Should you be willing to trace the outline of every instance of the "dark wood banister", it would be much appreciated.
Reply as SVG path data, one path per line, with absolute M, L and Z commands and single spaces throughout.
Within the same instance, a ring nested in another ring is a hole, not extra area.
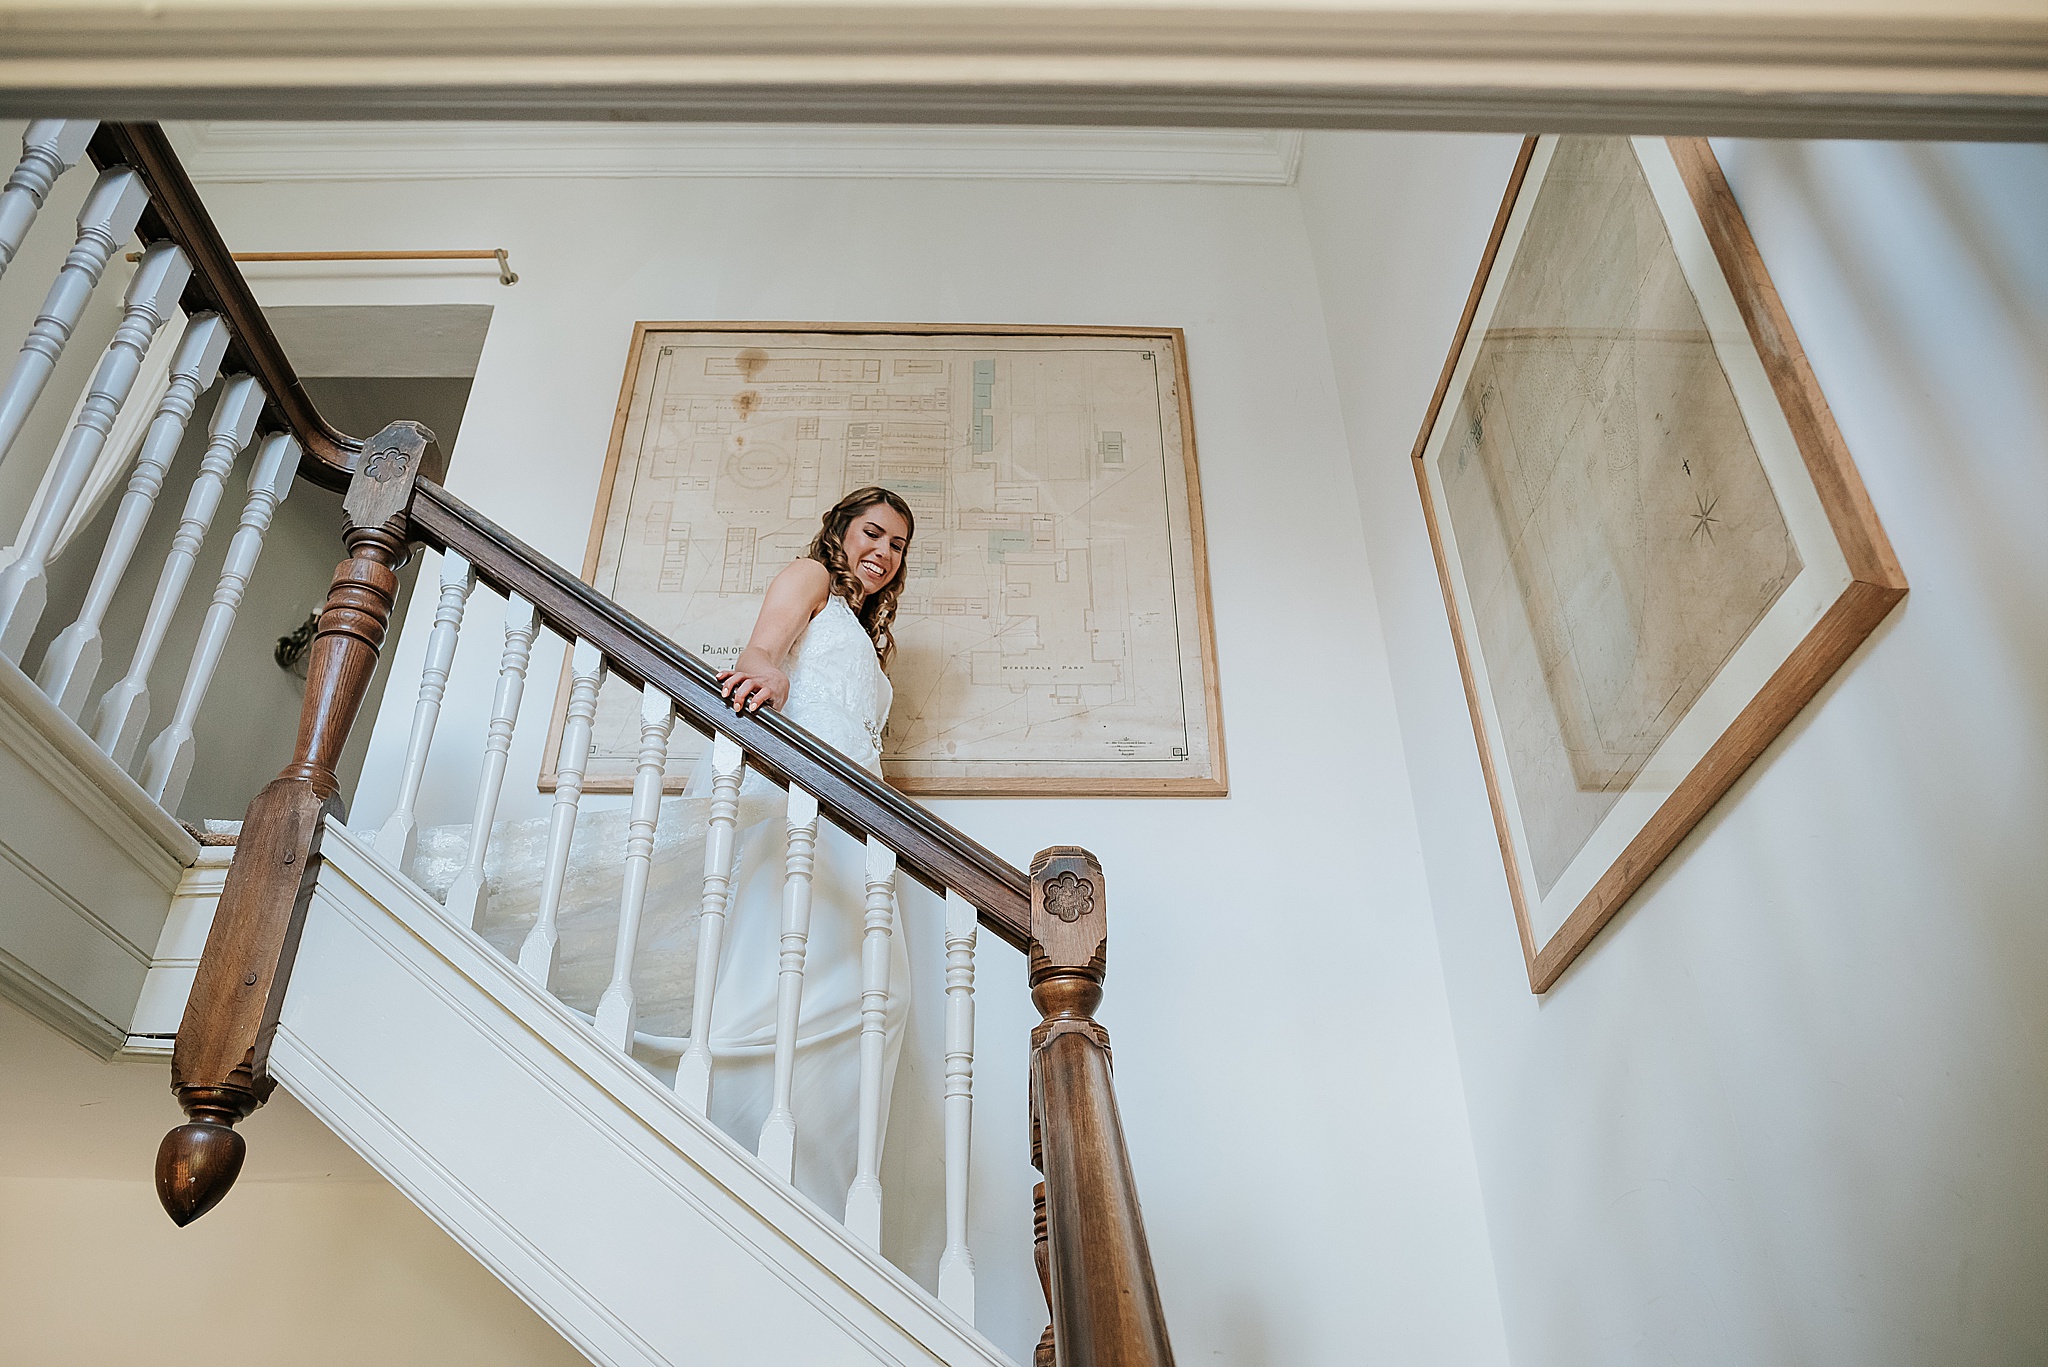
M 773 713 L 739 718 L 721 704 L 713 671 L 651 627 L 515 538 L 426 477 L 418 483 L 410 536 L 469 558 L 485 582 L 533 601 L 545 624 L 566 637 L 589 639 L 604 652 L 616 673 L 668 692 L 690 724 L 705 733 L 724 729 L 777 784 L 797 783 L 818 798 L 823 814 L 858 837 L 873 835 L 894 850 L 907 871 L 938 893 L 950 886 L 966 897 L 992 932 L 1022 952 L 1030 945 L 1029 882 L 1024 873 L 884 785 L 807 732 Z M 213 310 L 226 319 L 232 339 L 223 373 L 240 369 L 258 377 L 270 401 L 265 416 L 273 426 L 293 432 L 304 448 L 299 475 L 326 488 L 345 491 L 364 442 L 327 424 L 306 391 L 159 124 L 101 123 L 88 149 L 96 166 L 128 165 L 142 175 L 151 199 L 137 232 L 144 241 L 176 241 L 194 266 L 182 303 L 187 314 Z
M 783 786 L 794 782 L 817 798 L 822 812 L 855 837 L 874 836 L 897 854 L 900 866 L 936 892 L 955 889 L 977 909 L 981 923 L 1015 948 L 1028 952 L 1030 941 L 1030 883 L 1025 874 L 885 784 L 800 727 L 772 711 L 738 716 L 721 700 L 713 670 L 651 626 L 520 541 L 433 482 L 422 479 L 411 509 L 411 533 L 436 549 L 462 554 L 488 586 L 532 602 L 544 624 L 566 638 L 585 638 L 600 649 L 614 673 L 634 684 L 657 687 L 675 701 L 684 720 L 703 733 L 723 732 L 739 743 L 750 765 Z
M 251 807 L 180 1033 L 173 1085 L 192 1122 L 168 1134 L 159 1155 L 158 1186 L 167 1209 L 181 1225 L 210 1209 L 234 1182 L 244 1147 L 231 1126 L 268 1097 L 267 1044 L 290 975 L 324 814 L 341 811 L 324 749 L 347 730 L 374 667 L 391 604 L 386 585 L 371 594 L 358 581 L 412 540 L 464 555 L 488 585 L 532 601 L 544 623 L 565 637 L 591 640 L 620 677 L 667 692 L 691 726 L 735 738 L 753 766 L 783 785 L 794 782 L 818 797 L 821 813 L 857 837 L 875 836 L 897 854 L 900 866 L 936 892 L 958 891 L 997 937 L 1026 954 L 1032 945 L 1030 881 L 1025 874 L 776 713 L 739 717 L 722 704 L 713 671 L 653 628 L 457 499 L 438 483 L 441 456 L 425 429 L 401 422 L 366 441 L 342 432 L 320 416 L 164 132 L 157 124 L 108 122 L 98 127 L 87 151 L 96 167 L 129 166 L 143 178 L 151 201 L 136 230 L 143 242 L 175 241 L 194 266 L 181 303 L 187 313 L 218 312 L 232 335 L 223 371 L 254 374 L 267 394 L 265 426 L 291 432 L 303 446 L 299 477 L 359 499 L 383 484 L 371 460 L 366 481 L 357 474 L 367 448 L 392 456 L 419 436 L 420 446 L 401 462 L 406 497 L 390 516 L 350 522 L 351 557 L 343 562 L 321 622 L 320 637 L 356 652 L 309 681 L 299 755 Z
M 302 446 L 299 476 L 336 492 L 345 490 L 364 442 L 327 424 L 308 395 L 165 134 L 157 123 L 101 123 L 87 149 L 97 168 L 124 164 L 137 172 L 148 189 L 149 203 L 136 232 L 144 243 L 170 239 L 183 249 L 194 270 L 180 302 L 187 315 L 215 311 L 226 321 L 232 340 L 221 373 L 245 372 L 258 378 L 267 396 L 266 427 L 293 432 Z
M 463 555 L 491 588 L 525 598 L 556 633 L 596 644 L 620 678 L 665 692 L 697 730 L 731 735 L 759 771 L 812 792 L 826 816 L 857 837 L 876 836 L 921 883 L 967 897 L 985 927 L 1029 957 L 1033 999 L 1044 1015 L 1031 1040 L 1032 1161 L 1042 1170 L 1038 1256 L 1053 1319 L 1036 1361 L 1066 1367 L 1172 1367 L 1173 1361 L 1112 1084 L 1108 1035 L 1095 1020 L 1106 960 L 1106 890 L 1099 862 L 1081 848 L 1044 850 L 1027 876 L 775 712 L 739 717 L 722 704 L 712 670 L 655 629 L 458 500 L 437 482 L 442 458 L 426 428 L 400 421 L 366 441 L 343 434 L 320 418 L 161 129 L 155 124 L 102 123 L 89 149 L 96 166 L 129 165 L 144 177 L 152 198 L 139 235 L 178 242 L 195 266 L 184 309 L 220 313 L 234 338 L 227 366 L 258 376 L 270 399 L 267 417 L 302 443 L 301 478 L 346 493 L 348 555 L 337 569 L 315 638 L 294 761 L 252 802 L 191 992 L 173 1059 L 173 1087 L 189 1120 L 166 1135 L 158 1153 L 157 1188 L 166 1210 L 183 1226 L 224 1197 L 240 1170 L 246 1143 L 232 1127 L 271 1094 L 266 1061 L 310 899 L 325 818 L 341 814 L 335 765 L 378 660 L 409 540 Z

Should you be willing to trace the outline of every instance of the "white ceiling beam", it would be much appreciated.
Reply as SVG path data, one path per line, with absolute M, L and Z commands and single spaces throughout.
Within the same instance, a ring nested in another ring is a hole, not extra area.
M 1290 127 L 1401 127 L 1797 135 L 2028 138 L 2048 137 L 2048 0 L 1685 0 L 1683 10 L 1657 0 L 1293 0 L 1269 6 L 1238 0 L 1158 0 L 1105 7 L 1076 0 L 771 1 L 751 4 L 682 0 L 0 0 L 0 114 L 181 118 L 505 118 Z
M 183 164 L 198 183 L 509 178 L 841 178 L 1130 181 L 1252 185 L 1291 185 L 1298 164 L 1302 134 L 1288 131 L 961 126 L 502 122 L 210 122 L 168 125 Z

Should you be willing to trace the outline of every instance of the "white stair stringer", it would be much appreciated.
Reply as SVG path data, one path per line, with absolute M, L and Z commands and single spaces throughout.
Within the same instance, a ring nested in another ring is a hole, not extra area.
M 268 1066 L 275 1077 L 587 1356 L 604 1367 L 664 1364 L 936 1364 L 1012 1367 L 1002 1352 L 708 1122 L 686 1110 L 658 1080 L 602 1043 L 591 1028 L 403 879 L 339 823 L 328 823 L 318 878 Z

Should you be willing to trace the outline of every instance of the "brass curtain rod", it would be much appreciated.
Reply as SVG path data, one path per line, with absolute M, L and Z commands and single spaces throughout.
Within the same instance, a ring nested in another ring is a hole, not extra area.
M 233 252 L 233 260 L 239 263 L 347 261 L 476 260 L 494 260 L 498 267 L 500 284 L 509 286 L 517 282 L 520 277 L 510 268 L 507 249 L 403 251 L 312 251 L 290 252 Z M 128 261 L 140 260 L 140 253 L 128 253 Z

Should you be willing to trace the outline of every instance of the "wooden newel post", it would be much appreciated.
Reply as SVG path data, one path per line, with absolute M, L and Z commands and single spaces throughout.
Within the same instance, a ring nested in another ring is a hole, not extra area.
M 1102 998 L 1106 948 L 1104 877 L 1098 860 L 1083 848 L 1053 847 L 1033 860 L 1030 981 L 1034 1003 L 1044 1016 L 1032 1035 L 1031 1092 L 1035 1159 L 1042 1172 L 1054 1359 L 1060 1367 L 1171 1367 L 1172 1355 L 1112 1086 L 1109 1036 L 1092 1017 Z
M 274 1088 L 266 1063 L 312 891 L 324 818 L 343 811 L 335 768 L 374 671 L 395 599 L 398 569 L 407 557 L 408 510 L 416 483 L 434 445 L 433 433 L 417 423 L 399 421 L 365 443 L 345 499 L 347 558 L 336 568 L 312 648 L 294 759 L 249 805 L 172 1055 L 172 1087 L 189 1122 L 170 1131 L 160 1145 L 155 1172 L 159 1199 L 176 1224 L 187 1225 L 218 1203 L 240 1171 L 247 1146 L 232 1127 L 264 1102 Z

